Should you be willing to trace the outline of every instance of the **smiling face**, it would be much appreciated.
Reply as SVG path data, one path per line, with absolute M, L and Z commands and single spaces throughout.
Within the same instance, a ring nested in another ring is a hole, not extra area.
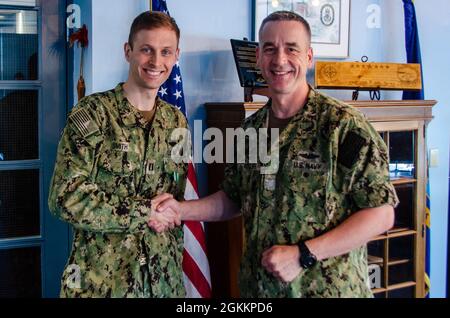
M 175 32 L 169 28 L 164 27 L 149 30 L 143 29 L 136 33 L 132 45 L 125 43 L 125 56 L 130 65 L 129 71 L 128 84 L 142 88 L 157 91 L 162 84 L 166 81 L 179 57 L 178 40 Z
M 303 89 L 308 89 L 306 78 L 307 70 L 311 68 L 313 55 L 308 38 L 308 35 L 303 25 L 297 21 L 271 21 L 266 23 L 261 31 L 259 46 L 257 49 L 257 64 L 268 84 L 272 96 L 297 94 Z

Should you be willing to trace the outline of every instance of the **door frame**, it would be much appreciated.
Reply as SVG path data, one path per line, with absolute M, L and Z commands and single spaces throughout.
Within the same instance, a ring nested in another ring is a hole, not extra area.
M 39 158 L 35 160 L 13 161 L 0 162 L 0 171 L 38 169 L 40 173 L 39 180 L 40 236 L 34 236 L 0 240 L 0 249 L 8 249 L 41 246 L 41 275 L 42 297 L 57 297 L 59 293 L 61 275 L 69 253 L 69 226 L 53 217 L 49 211 L 47 201 L 50 181 L 52 177 L 57 147 L 61 133 L 64 127 L 67 114 L 68 97 L 68 67 L 66 37 L 66 14 L 67 0 L 36 0 L 36 7 L 2 5 L 1 9 L 31 9 L 37 11 L 38 51 L 38 79 L 23 81 L 0 81 L 0 89 L 23 90 L 30 89 L 38 91 L 38 112 Z

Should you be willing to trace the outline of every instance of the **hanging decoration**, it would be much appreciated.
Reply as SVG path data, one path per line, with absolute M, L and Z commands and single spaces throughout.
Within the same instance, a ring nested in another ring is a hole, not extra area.
M 85 92 L 86 88 L 84 79 L 83 74 L 84 56 L 84 52 L 87 47 L 89 42 L 88 39 L 88 29 L 84 23 L 83 26 L 79 29 L 70 35 L 69 39 L 70 47 L 72 47 L 76 42 L 79 48 L 81 46 L 80 69 L 80 73 L 79 78 L 77 83 L 77 87 L 78 101 L 85 96 Z

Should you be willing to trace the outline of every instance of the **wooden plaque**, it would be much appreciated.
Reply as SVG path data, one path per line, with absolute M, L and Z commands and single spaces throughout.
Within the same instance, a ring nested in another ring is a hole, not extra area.
M 317 61 L 315 71 L 315 84 L 317 88 L 365 89 L 402 90 L 419 90 L 422 88 L 420 64 L 381 63 L 345 62 L 333 62 Z

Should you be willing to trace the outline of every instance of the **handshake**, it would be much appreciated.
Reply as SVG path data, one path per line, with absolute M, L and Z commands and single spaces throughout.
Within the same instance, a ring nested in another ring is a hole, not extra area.
M 151 229 L 158 233 L 161 233 L 180 225 L 182 220 L 181 203 L 174 199 L 172 194 L 165 193 L 157 196 L 151 200 L 151 212 L 150 217 L 147 224 Z

